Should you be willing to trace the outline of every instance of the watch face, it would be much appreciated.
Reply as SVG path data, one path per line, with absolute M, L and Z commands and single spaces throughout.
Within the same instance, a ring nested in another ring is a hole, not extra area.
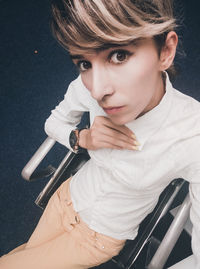
M 70 146 L 74 149 L 76 145 L 77 141 L 77 137 L 74 131 L 73 130 L 70 134 L 69 139 Z

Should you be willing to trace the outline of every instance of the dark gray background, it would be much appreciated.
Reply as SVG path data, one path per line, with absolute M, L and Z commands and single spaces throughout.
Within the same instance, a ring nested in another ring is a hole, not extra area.
M 56 42 L 51 34 L 49 25 L 50 5 L 48 0 L 21 0 L 17 1 L 7 0 L 0 0 L 0 35 L 1 39 L 0 48 L 1 55 L 0 60 L 0 96 L 1 100 L 0 113 L 1 118 L 0 123 L 1 140 L 0 145 L 0 170 L 1 174 L 0 205 L 0 255 L 27 241 L 37 222 L 42 212 L 35 206 L 34 201 L 45 183 L 45 180 L 29 183 L 22 179 L 20 174 L 22 169 L 34 152 L 46 137 L 43 128 L 45 120 L 49 115 L 51 110 L 62 98 L 69 83 L 75 76 L 75 70 L 67 54 Z M 183 26 L 178 29 L 186 57 L 180 55 L 175 59 L 181 71 L 174 84 L 180 91 L 200 100 L 200 78 L 199 74 L 200 66 L 200 32 L 199 5 L 198 1 L 176 1 L 179 14 L 179 21 Z M 61 159 L 66 150 L 58 146 L 57 153 L 50 155 L 49 160 L 56 159 L 55 164 Z M 37 55 L 33 52 L 37 50 Z

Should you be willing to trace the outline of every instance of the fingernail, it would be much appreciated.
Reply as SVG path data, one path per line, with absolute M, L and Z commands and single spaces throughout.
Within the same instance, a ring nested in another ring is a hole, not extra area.
M 131 134 L 131 137 L 135 139 L 136 139 L 136 138 L 135 134 Z
M 132 146 L 132 149 L 134 150 L 138 150 L 140 149 L 136 146 Z
M 134 141 L 134 145 L 139 146 L 141 145 L 138 141 Z

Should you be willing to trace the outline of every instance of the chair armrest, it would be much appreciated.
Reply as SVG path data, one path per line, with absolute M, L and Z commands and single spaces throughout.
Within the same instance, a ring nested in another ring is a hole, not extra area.
M 189 216 L 190 209 L 191 205 L 189 194 L 187 194 L 187 195 L 179 209 L 175 217 L 168 230 L 160 244 L 156 252 L 151 261 L 147 267 L 149 269 L 158 269 L 163 268 L 169 256 L 179 237 Z
M 70 166 L 74 158 L 80 155 L 75 153 L 71 151 L 70 150 L 61 162 L 57 169 L 44 188 L 40 193 L 35 201 L 36 205 L 37 205 L 41 208 L 44 209 L 48 202 L 48 201 L 54 192 L 62 182 L 61 180 L 60 180 L 65 172 Z
M 45 169 L 41 172 L 37 174 L 34 175 L 34 172 L 38 166 L 44 158 L 54 145 L 57 142 L 48 136 L 28 162 L 23 169 L 21 173 L 22 177 L 26 180 L 31 181 L 39 177 L 38 175 L 42 176 L 40 175 L 46 176 L 51 174 L 56 170 L 51 166 L 50 166 Z

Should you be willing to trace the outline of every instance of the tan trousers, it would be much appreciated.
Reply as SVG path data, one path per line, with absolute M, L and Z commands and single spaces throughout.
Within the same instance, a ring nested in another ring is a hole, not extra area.
M 112 238 L 96 232 L 88 227 L 81 219 L 78 213 L 74 210 L 70 196 L 69 187 L 70 178 L 61 185 L 51 198 L 35 230 L 27 243 L 17 248 L 0 258 L 0 269 L 81 269 L 89 268 L 103 263 L 119 253 L 122 248 L 123 248 L 125 241 Z

